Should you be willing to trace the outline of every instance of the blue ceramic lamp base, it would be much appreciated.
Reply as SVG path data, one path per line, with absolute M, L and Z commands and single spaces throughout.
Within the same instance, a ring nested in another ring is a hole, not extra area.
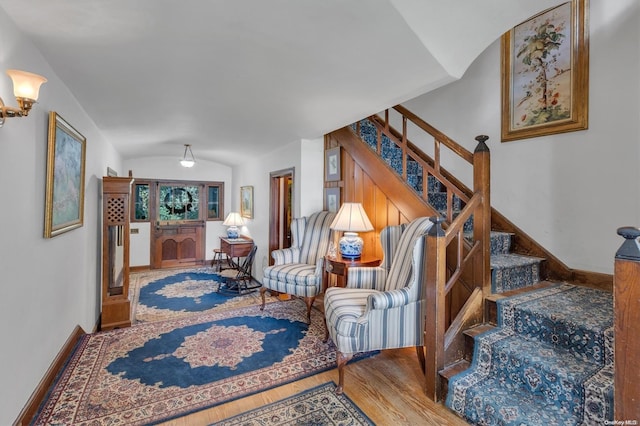
M 343 236 L 339 242 L 340 252 L 343 258 L 354 259 L 360 258 L 362 253 L 363 245 L 363 239 L 359 237 L 357 233 L 353 232 L 345 232 Z

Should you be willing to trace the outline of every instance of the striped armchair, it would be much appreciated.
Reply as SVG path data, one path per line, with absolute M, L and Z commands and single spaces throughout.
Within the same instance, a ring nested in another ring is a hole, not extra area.
M 348 268 L 347 288 L 331 287 L 325 293 L 324 303 L 327 332 L 337 348 L 337 363 L 339 374 L 339 382 L 336 392 L 342 394 L 344 382 L 344 367 L 355 353 L 374 350 L 410 347 L 421 347 L 423 343 L 425 304 L 422 293 L 422 285 L 424 273 L 424 235 L 433 223 L 428 218 L 422 217 L 398 226 L 390 226 L 383 229 L 380 235 L 384 256 L 383 262 L 377 267 L 360 267 Z
M 323 262 L 331 241 L 331 231 L 329 227 L 335 217 L 335 213 L 324 211 L 312 213 L 309 217 L 304 217 L 293 220 L 291 225 L 292 239 L 292 247 L 279 250 L 274 250 L 271 254 L 276 264 L 263 268 L 263 286 L 260 291 L 262 299 L 261 309 L 264 309 L 265 301 L 265 291 L 270 290 L 302 297 L 307 305 L 307 319 L 309 323 L 311 308 L 317 295 L 321 292 L 323 272 Z

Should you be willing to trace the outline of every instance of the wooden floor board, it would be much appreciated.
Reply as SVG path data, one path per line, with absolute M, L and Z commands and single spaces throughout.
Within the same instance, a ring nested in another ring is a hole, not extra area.
M 408 349 L 386 350 L 375 356 L 355 362 L 350 362 L 345 369 L 345 393 L 376 425 L 420 425 L 431 426 L 468 425 L 465 421 L 459 418 L 443 405 L 435 403 L 426 397 L 423 390 L 423 376 L 417 361 L 417 357 L 413 348 Z M 330 381 L 338 382 L 337 368 L 325 372 L 251 396 L 240 399 L 163 423 L 166 426 L 181 426 L 208 425 L 232 416 L 279 400 Z

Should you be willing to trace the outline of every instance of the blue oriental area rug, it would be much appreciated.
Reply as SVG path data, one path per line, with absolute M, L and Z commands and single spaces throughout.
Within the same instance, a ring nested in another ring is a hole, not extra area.
M 219 292 L 219 287 L 225 283 L 228 278 L 221 274 L 216 273 L 212 268 L 199 268 L 195 269 L 172 271 L 148 271 L 132 274 L 131 278 L 133 290 L 133 319 L 135 323 L 155 321 L 183 317 L 188 315 L 212 312 L 216 310 L 241 307 L 259 303 L 259 296 L 257 292 L 246 294 L 242 296 L 227 291 Z
M 267 304 L 263 313 L 257 305 L 157 322 L 139 324 L 128 328 L 86 335 L 81 338 L 75 351 L 40 410 L 35 424 L 146 424 L 160 422 L 252 394 L 335 367 L 335 348 L 329 343 L 323 343 L 324 329 L 322 314 L 313 309 L 311 325 L 305 324 L 306 308 L 301 300 Z

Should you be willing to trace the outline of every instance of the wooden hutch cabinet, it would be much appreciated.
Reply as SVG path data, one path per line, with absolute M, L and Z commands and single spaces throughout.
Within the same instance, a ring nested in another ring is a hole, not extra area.
M 105 330 L 130 326 L 129 272 L 130 197 L 133 178 L 129 177 L 103 177 L 103 220 L 102 283 L 102 297 L 100 329 Z

